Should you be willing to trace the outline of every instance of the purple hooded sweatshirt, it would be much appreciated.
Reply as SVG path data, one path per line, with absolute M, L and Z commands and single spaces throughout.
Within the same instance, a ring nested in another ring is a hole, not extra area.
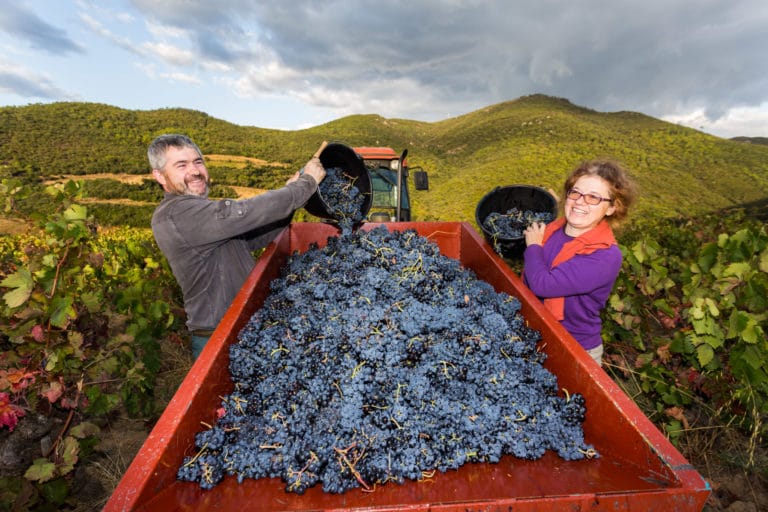
M 602 343 L 600 314 L 608 299 L 622 265 L 622 253 L 616 245 L 585 255 L 577 255 L 553 268 L 549 267 L 565 243 L 573 239 L 565 233 L 563 229 L 559 229 L 549 238 L 544 246 L 538 245 L 527 246 L 524 255 L 523 280 L 536 296 L 542 299 L 553 297 L 565 297 L 564 319 L 560 322 L 586 350 L 598 347 Z

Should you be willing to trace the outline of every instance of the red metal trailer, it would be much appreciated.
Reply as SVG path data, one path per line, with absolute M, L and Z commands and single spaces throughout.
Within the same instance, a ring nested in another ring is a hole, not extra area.
M 324 493 L 318 485 L 302 495 L 286 492 L 280 479 L 246 480 L 240 484 L 230 476 L 209 492 L 194 483 L 176 481 L 176 472 L 185 455 L 194 455 L 194 435 L 205 428 L 200 423 L 214 424 L 221 397 L 233 390 L 228 370 L 229 346 L 269 293 L 269 282 L 278 276 L 288 254 L 306 251 L 312 242 L 323 246 L 329 236 L 337 235 L 336 227 L 323 223 L 294 223 L 266 249 L 222 321 L 128 469 L 103 511 L 147 511 L 238 510 L 287 511 L 309 510 L 430 511 L 558 511 L 562 510 L 659 511 L 701 511 L 711 489 L 706 481 L 536 299 L 517 276 L 468 223 L 447 222 L 386 223 L 389 230 L 413 229 L 436 242 L 444 255 L 457 259 L 498 290 L 519 298 L 526 322 L 542 334 L 542 343 L 548 356 L 545 366 L 557 376 L 560 387 L 584 395 L 588 409 L 584 423 L 585 441 L 595 446 L 601 457 L 589 460 L 565 461 L 552 452 L 533 462 L 506 455 L 498 464 L 473 463 L 420 482 L 382 485 L 371 492 L 357 489 L 338 495 Z M 367 223 L 361 229 L 375 226 Z

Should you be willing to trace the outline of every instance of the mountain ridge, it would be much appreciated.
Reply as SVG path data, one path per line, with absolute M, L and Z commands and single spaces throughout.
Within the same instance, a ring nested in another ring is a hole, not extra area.
M 414 217 L 420 220 L 448 220 L 473 221 L 475 206 L 493 187 L 514 184 L 530 184 L 559 190 L 565 174 L 584 159 L 611 158 L 624 164 L 637 179 L 641 192 L 638 207 L 640 215 L 692 215 L 768 198 L 768 149 L 757 137 L 737 140 L 723 139 L 632 111 L 603 113 L 573 104 L 567 99 L 535 94 L 492 105 L 459 116 L 435 122 L 385 118 L 376 114 L 351 115 L 306 129 L 290 131 L 236 125 L 192 109 L 170 108 L 142 111 L 124 109 L 97 103 L 67 102 L 0 108 L 0 173 L 35 178 L 67 174 L 87 174 L 108 172 L 147 173 L 146 146 L 159 133 L 182 132 L 191 136 L 205 153 L 257 158 L 285 165 L 284 176 L 299 168 L 324 140 L 333 140 L 353 146 L 374 145 L 388 146 L 398 151 L 408 148 L 410 164 L 429 171 L 430 191 L 412 191 Z

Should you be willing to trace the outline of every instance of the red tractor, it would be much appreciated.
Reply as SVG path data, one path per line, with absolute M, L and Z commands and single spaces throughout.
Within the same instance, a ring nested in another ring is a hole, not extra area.
M 407 148 L 400 156 L 390 147 L 354 147 L 354 151 L 363 159 L 364 163 L 370 174 L 372 186 L 372 205 L 368 216 L 371 222 L 408 222 L 412 220 L 408 182 L 409 174 L 409 168 L 407 162 Z M 420 168 L 414 168 L 414 186 L 416 190 L 428 190 L 428 177 L 426 171 Z

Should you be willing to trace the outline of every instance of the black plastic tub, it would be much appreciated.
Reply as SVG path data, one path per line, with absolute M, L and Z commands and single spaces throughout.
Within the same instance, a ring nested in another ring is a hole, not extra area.
M 361 217 L 366 218 L 372 204 L 372 185 L 370 175 L 361 157 L 350 147 L 342 143 L 332 142 L 325 147 L 319 157 L 324 169 L 339 168 L 351 179 L 353 184 L 364 198 L 362 206 Z M 317 217 L 331 221 L 338 221 L 333 214 L 333 205 L 328 204 L 319 187 L 305 205 L 304 210 Z
M 487 217 L 493 213 L 505 214 L 512 209 L 516 208 L 521 211 L 527 211 L 539 213 L 550 213 L 553 220 L 557 215 L 557 200 L 551 193 L 540 187 L 528 185 L 509 185 L 495 188 L 484 196 L 477 205 L 475 214 L 477 223 L 485 238 L 498 254 L 507 258 L 520 258 L 525 248 L 524 236 L 504 238 L 491 231 L 484 225 Z

